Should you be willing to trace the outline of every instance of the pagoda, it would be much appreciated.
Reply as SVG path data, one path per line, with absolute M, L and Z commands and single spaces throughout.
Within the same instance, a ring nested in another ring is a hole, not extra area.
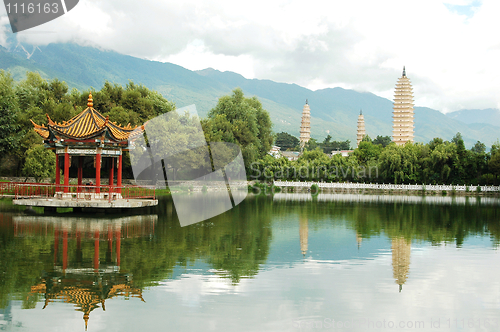
M 310 135 L 311 131 L 310 126 L 310 107 L 309 107 L 307 99 L 306 98 L 306 103 L 303 108 L 303 109 L 300 132 L 300 144 L 301 150 L 303 149 L 305 145 L 310 139 Z
M 357 126 L 357 147 L 358 147 L 363 138 L 366 134 L 365 128 L 364 117 L 362 113 L 362 110 L 360 110 L 360 113 L 358 117 Z
M 46 147 L 55 151 L 56 157 L 56 192 L 60 190 L 60 174 L 61 164 L 63 164 L 63 174 L 64 178 L 63 193 L 69 193 L 69 169 L 71 165 L 72 157 L 77 158 L 78 176 L 78 189 L 81 190 L 83 173 L 83 164 L 84 158 L 93 158 L 95 169 L 95 193 L 99 194 L 101 189 L 101 167 L 103 158 L 108 159 L 109 175 L 109 185 L 112 186 L 114 181 L 114 169 L 116 163 L 117 171 L 116 192 L 121 193 L 122 177 L 123 151 L 127 151 L 129 138 L 142 134 L 143 130 L 136 130 L 128 124 L 125 128 L 109 120 L 109 116 L 105 117 L 93 108 L 92 94 L 90 92 L 86 109 L 71 119 L 60 123 L 54 122 L 47 114 L 48 125 L 39 125 L 32 121 L 35 131 L 43 138 Z
M 414 134 L 414 122 L 413 95 L 412 86 L 410 80 L 406 75 L 405 67 L 403 67 L 402 77 L 398 79 L 395 91 L 393 111 L 393 141 L 398 145 L 403 145 L 408 142 L 413 142 Z

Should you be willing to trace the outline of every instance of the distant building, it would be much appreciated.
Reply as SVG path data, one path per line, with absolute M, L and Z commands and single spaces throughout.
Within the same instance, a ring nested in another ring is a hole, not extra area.
M 267 153 L 276 158 L 280 158 L 282 156 L 281 149 L 279 146 L 273 146 L 269 152 Z
M 407 142 L 413 142 L 414 134 L 414 123 L 413 94 L 411 82 L 406 75 L 405 67 L 404 66 L 402 76 L 397 82 L 395 91 L 393 111 L 393 141 L 398 145 L 403 145 Z
M 299 152 L 293 151 L 283 151 L 282 150 L 281 155 L 291 161 L 296 160 L 299 158 L 300 154 Z
M 348 154 L 354 151 L 352 150 L 339 150 L 335 151 L 335 150 L 331 152 L 331 156 L 338 154 L 340 154 L 344 157 L 348 157 L 350 155 Z
M 358 147 L 363 138 L 366 134 L 365 127 L 364 119 L 361 109 L 360 111 L 360 115 L 358 116 L 357 127 L 357 144 L 356 146 Z
M 310 108 L 308 104 L 308 101 L 306 99 L 306 103 L 303 108 L 303 109 L 300 132 L 300 145 L 302 150 L 305 145 L 310 139 L 310 135 L 311 131 L 310 126 Z

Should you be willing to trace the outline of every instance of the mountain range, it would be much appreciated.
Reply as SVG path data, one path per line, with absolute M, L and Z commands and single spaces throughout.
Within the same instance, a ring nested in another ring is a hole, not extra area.
M 329 134 L 336 140 L 348 140 L 355 142 L 358 115 L 361 109 L 364 115 L 367 134 L 372 137 L 392 135 L 392 101 L 367 92 L 361 92 L 340 88 L 330 88 L 313 91 L 295 84 L 280 83 L 268 80 L 248 79 L 234 72 L 222 72 L 210 68 L 198 71 L 192 71 L 174 64 L 147 60 L 96 48 L 74 44 L 52 44 L 41 46 L 22 45 L 18 43 L 15 47 L 5 48 L 0 46 L 0 69 L 9 70 L 16 80 L 24 79 L 27 71 L 37 71 L 46 79 L 56 78 L 80 90 L 86 90 L 92 87 L 99 90 L 106 80 L 112 83 L 126 84 L 131 81 L 157 91 L 180 107 L 195 104 L 200 116 L 205 116 L 216 104 L 219 97 L 229 94 L 235 87 L 240 87 L 247 96 L 257 96 L 265 108 L 269 111 L 275 132 L 284 131 L 298 137 L 299 133 L 302 108 L 307 99 L 311 109 L 311 136 L 321 141 Z M 425 107 L 415 107 L 415 142 L 427 142 L 437 136 L 449 141 L 458 131 L 462 134 L 467 148 L 479 140 L 489 147 L 500 137 L 500 109 L 478 110 L 463 110 L 447 114 Z

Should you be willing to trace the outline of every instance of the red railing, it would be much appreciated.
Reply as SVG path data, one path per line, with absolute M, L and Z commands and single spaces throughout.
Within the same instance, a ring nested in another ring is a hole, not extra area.
M 86 185 L 57 185 L 57 191 L 55 184 L 36 183 L 0 182 L 0 195 L 12 195 L 15 199 L 28 198 L 46 198 L 86 200 L 92 199 L 109 200 L 109 201 L 121 198 L 126 199 L 155 199 L 155 188 L 151 186 L 121 186 L 121 187 L 105 185 L 100 186 Z

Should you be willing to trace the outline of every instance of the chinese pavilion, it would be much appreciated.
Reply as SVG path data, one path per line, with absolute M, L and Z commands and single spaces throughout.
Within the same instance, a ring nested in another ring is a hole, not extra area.
M 108 158 L 109 176 L 109 189 L 111 193 L 114 182 L 114 169 L 117 168 L 116 193 L 121 194 L 122 178 L 122 153 L 127 150 L 129 138 L 142 134 L 144 127 L 136 131 L 137 127 L 132 128 L 129 123 L 125 128 L 109 120 L 109 116 L 105 117 L 93 108 L 92 94 L 90 92 L 86 109 L 71 119 L 61 123 L 53 122 L 47 114 L 48 126 L 36 124 L 32 121 L 35 130 L 44 140 L 45 145 L 56 152 L 56 192 L 60 191 L 60 172 L 62 163 L 64 180 L 63 193 L 69 193 L 69 171 L 72 157 L 77 158 L 78 176 L 78 191 L 81 191 L 83 172 L 83 164 L 84 158 L 93 158 L 95 169 L 95 198 L 100 198 L 101 184 L 101 172 L 102 158 Z

